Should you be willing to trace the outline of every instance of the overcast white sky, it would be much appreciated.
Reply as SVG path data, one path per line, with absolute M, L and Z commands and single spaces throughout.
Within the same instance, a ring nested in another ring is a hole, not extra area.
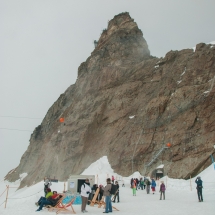
M 71 84 L 75 83 L 77 76 L 77 70 L 80 63 L 86 60 L 94 48 L 93 44 L 93 40 L 98 39 L 103 29 L 107 27 L 107 22 L 119 13 L 127 11 L 136 22 L 142 31 L 147 42 L 152 55 L 159 57 L 164 56 L 169 50 L 179 50 L 192 47 L 201 42 L 210 42 L 215 40 L 215 0 L 209 0 L 94 0 L 1 0 L 0 3 L 0 180 L 11 169 L 18 165 L 21 157 L 29 144 L 30 135 L 34 128 L 39 125 L 50 107 L 56 100 Z M 4 116 L 28 117 L 41 119 L 10 118 Z M 6 130 L 1 128 L 28 130 L 24 131 Z

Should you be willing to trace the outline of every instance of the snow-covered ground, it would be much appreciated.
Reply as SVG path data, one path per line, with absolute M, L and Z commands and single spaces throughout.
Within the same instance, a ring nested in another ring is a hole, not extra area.
M 106 156 L 105 156 L 100 159 L 89 166 L 82 174 L 95 174 L 99 184 L 104 184 L 106 178 L 113 175 L 119 180 L 120 188 L 120 203 L 116 203 L 112 204 L 120 211 L 113 211 L 113 213 L 122 215 L 139 214 L 149 215 L 153 214 L 166 215 L 189 215 L 191 214 L 200 215 L 204 214 L 209 215 L 215 214 L 215 171 L 213 165 L 210 166 L 199 175 L 203 181 L 203 192 L 204 202 L 198 202 L 195 186 L 195 178 L 190 180 L 174 179 L 164 177 L 162 180 L 164 181 L 167 187 L 166 194 L 166 200 L 159 200 L 159 193 L 157 190 L 155 194 L 146 194 L 145 190 L 137 190 L 137 196 L 133 196 L 129 184 L 131 177 L 140 177 L 140 173 L 136 172 L 129 177 L 123 177 L 115 173 L 114 172 L 109 163 Z M 45 209 L 39 212 L 35 212 L 37 208 L 34 203 L 43 195 L 43 182 L 38 183 L 30 187 L 26 187 L 22 189 L 18 190 L 17 189 L 21 180 L 27 175 L 22 173 L 19 180 L 13 183 L 5 181 L 0 181 L 0 215 L 26 215 L 38 213 L 42 215 L 56 212 L 49 212 Z M 102 208 L 87 206 L 88 214 L 91 215 L 100 214 L 104 211 Z M 60 182 L 56 183 L 52 183 L 51 189 L 60 192 L 64 191 L 64 182 Z M 9 196 L 6 209 L 4 209 L 6 192 L 4 192 L 6 185 L 10 185 Z M 77 214 L 81 214 L 80 205 L 74 205 L 74 208 Z M 125 187 L 121 187 L 122 182 L 125 182 Z M 159 181 L 156 183 L 159 185 Z

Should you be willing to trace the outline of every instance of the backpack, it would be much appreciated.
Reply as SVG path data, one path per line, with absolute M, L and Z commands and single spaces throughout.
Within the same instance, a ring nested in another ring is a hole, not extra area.
M 117 186 L 113 184 L 111 184 L 111 190 L 109 191 L 111 195 L 115 195 L 115 194 L 117 190 Z

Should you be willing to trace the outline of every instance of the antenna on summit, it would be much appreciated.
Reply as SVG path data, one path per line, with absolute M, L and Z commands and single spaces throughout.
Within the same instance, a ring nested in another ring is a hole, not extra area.
M 98 43 L 98 41 L 94 40 L 94 44 L 95 48 L 97 47 Z

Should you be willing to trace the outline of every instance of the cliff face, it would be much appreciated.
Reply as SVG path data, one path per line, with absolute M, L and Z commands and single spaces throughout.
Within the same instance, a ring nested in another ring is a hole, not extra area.
M 70 86 L 65 93 L 61 95 L 49 110 L 41 124 L 36 128 L 31 136 L 30 145 L 22 157 L 19 165 L 13 173 L 7 175 L 6 179 L 12 181 L 18 179 L 20 173 L 27 172 L 28 176 L 23 180 L 21 186 L 28 185 L 41 180 L 46 176 L 56 177 L 60 180 L 66 180 L 70 174 L 79 174 L 93 162 L 106 154 L 112 167 L 117 173 L 126 176 L 131 175 L 133 159 L 133 171 L 139 171 L 143 174 L 151 174 L 158 165 L 164 163 L 165 171 L 170 177 L 185 178 L 195 175 L 210 164 L 209 155 L 214 152 L 215 128 L 215 89 L 213 84 L 215 75 L 215 46 L 199 43 L 194 51 L 190 49 L 168 52 L 164 58 L 151 57 L 147 44 L 141 31 L 128 13 L 123 13 L 114 17 L 103 32 L 96 47 L 89 58 L 78 69 L 78 78 L 75 84 Z M 150 165 L 146 166 L 156 155 L 161 148 L 170 142 L 172 147 L 164 150 L 156 160 Z M 59 117 L 64 117 L 65 123 L 59 123 Z

